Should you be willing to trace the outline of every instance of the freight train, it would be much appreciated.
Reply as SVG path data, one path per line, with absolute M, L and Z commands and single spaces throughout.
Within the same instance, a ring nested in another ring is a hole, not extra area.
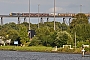
M 44 17 L 53 17 L 54 15 L 54 13 L 49 13 L 51 14 L 47 13 L 30 13 L 30 16 L 33 17 L 39 17 L 37 16 Z M 68 17 L 75 16 L 77 14 L 75 13 L 55 13 L 55 16 L 59 16 L 57 17 L 61 16 Z M 29 13 L 11 13 L 8 15 L 13 16 L 29 16 Z M 90 16 L 90 13 L 85 13 L 86 16 Z
M 39 16 L 44 17 L 48 17 L 50 15 L 47 13 L 30 13 L 30 16 L 34 17 L 32 16 L 36 17 Z M 13 16 L 29 16 L 29 13 L 11 13 L 8 15 Z

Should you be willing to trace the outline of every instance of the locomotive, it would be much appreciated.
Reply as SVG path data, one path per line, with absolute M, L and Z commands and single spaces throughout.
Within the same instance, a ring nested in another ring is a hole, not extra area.
M 22 13 L 11 13 L 8 15 L 13 16 L 22 16 Z

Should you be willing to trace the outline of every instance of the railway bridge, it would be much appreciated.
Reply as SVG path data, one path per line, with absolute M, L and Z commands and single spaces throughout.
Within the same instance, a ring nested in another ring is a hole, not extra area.
M 46 17 L 47 19 L 47 23 L 49 19 L 50 18 L 54 18 L 54 13 L 51 14 L 47 13 L 29 13 L 31 14 L 27 13 L 10 13 L 12 14 L 4 15 L 0 15 L 1 21 L 1 25 L 3 25 L 3 18 L 6 17 L 11 18 L 15 17 L 18 18 L 18 24 L 20 24 L 20 17 L 24 17 L 24 22 L 27 20 L 25 19 L 29 17 L 32 18 L 41 18 L 40 21 L 42 22 L 43 21 L 43 17 Z M 63 19 L 63 23 L 65 23 L 65 18 L 67 18 L 68 16 L 69 22 L 70 23 L 71 18 L 77 14 L 78 13 L 57 13 L 56 15 L 55 13 L 55 18 L 63 18 L 62 21 Z M 83 13 L 88 17 L 90 17 L 90 13 Z

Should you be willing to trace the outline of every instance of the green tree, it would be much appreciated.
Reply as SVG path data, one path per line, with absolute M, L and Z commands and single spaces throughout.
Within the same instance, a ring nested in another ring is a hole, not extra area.
M 64 23 L 62 23 L 60 28 L 61 28 L 62 31 L 66 31 L 68 28 L 68 26 Z
M 50 22 L 46 22 L 45 21 L 44 26 L 47 26 L 51 28 L 54 28 L 54 21 Z M 61 29 L 61 23 L 59 22 L 55 22 L 55 27 L 56 31 L 57 31 Z
M 61 31 L 57 33 L 57 38 L 56 36 L 55 42 L 56 46 L 61 47 L 64 45 L 69 44 L 73 45 L 71 44 L 73 44 L 73 40 L 70 34 L 65 31 Z
M 18 28 L 17 24 L 16 24 L 13 22 L 12 22 L 8 24 L 8 27 L 13 29 L 17 30 Z
M 40 28 L 36 30 L 36 34 L 34 38 L 32 40 L 30 44 L 31 46 L 31 44 L 34 45 L 37 44 L 36 45 L 41 44 L 39 45 L 50 46 L 54 46 L 55 34 L 54 30 L 52 30 L 54 29 L 47 26 Z M 33 42 L 33 40 L 34 40 L 34 41 Z M 34 43 L 35 41 L 35 44 Z M 37 42 L 38 43 L 36 43 L 36 42 Z
M 31 46 L 35 46 L 42 45 L 41 39 L 40 41 L 39 39 L 36 35 L 35 37 L 33 37 L 31 42 L 30 45 Z
M 17 40 L 18 36 L 19 38 L 19 34 L 17 30 L 11 29 L 12 30 L 8 30 L 6 37 L 9 39 L 11 39 L 11 40 L 12 45 L 14 41 Z M 8 38 L 7 36 L 8 34 Z
M 71 32 L 73 35 L 74 36 L 75 31 L 77 36 L 77 41 L 83 41 L 83 42 L 90 38 L 90 24 L 80 24 L 76 25 L 72 30 L 71 28 Z
M 25 43 L 29 41 L 28 34 L 28 32 L 27 28 L 23 25 L 19 25 L 19 35 L 21 40 L 20 40 L 23 45 L 25 45 Z
M 50 38 L 50 28 L 46 26 L 47 27 L 43 27 L 37 30 L 37 34 L 39 38 L 40 41 L 41 39 L 42 45 L 46 46 L 51 45 L 48 43 L 50 43 L 48 39 Z
M 78 13 L 77 15 L 72 18 L 76 18 L 74 19 L 73 19 L 70 25 L 71 29 L 72 28 L 78 24 L 88 24 L 89 23 L 88 18 L 85 14 L 81 13 Z

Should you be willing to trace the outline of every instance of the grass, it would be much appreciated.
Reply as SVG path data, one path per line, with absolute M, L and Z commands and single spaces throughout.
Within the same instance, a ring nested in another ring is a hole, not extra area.
M 54 48 L 50 47 L 40 46 L 30 46 L 28 47 L 24 46 L 26 47 L 16 46 L 0 46 L 0 50 L 9 50 L 14 51 L 12 50 L 17 51 L 28 51 L 32 52 L 30 51 L 37 52 L 52 52 L 52 49 Z M 72 49 L 66 48 L 59 48 L 57 49 L 59 50 L 54 52 L 59 52 L 62 53 L 60 52 L 67 53 L 82 53 L 81 50 L 81 48 Z M 90 53 L 90 50 L 86 51 L 89 53 Z
M 52 49 L 52 47 L 39 46 L 33 46 L 27 47 L 15 46 L 2 46 L 1 45 L 0 50 L 10 50 L 23 51 L 32 51 L 45 52 L 50 52 Z

